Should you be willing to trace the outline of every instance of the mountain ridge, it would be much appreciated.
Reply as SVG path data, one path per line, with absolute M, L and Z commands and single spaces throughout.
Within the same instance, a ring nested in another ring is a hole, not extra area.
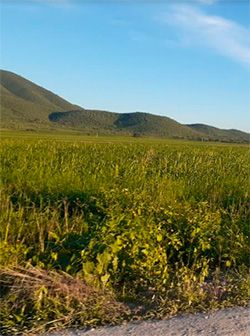
M 1 122 L 3 128 L 25 129 L 30 128 L 75 129 L 87 134 L 99 133 L 100 134 L 117 134 L 135 136 L 151 136 L 169 138 L 210 141 L 237 142 L 248 143 L 250 138 L 250 134 L 239 130 L 225 130 L 203 124 L 190 124 L 184 125 L 166 116 L 161 116 L 149 113 L 141 112 L 120 113 L 101 110 L 86 109 L 71 103 L 63 98 L 23 77 L 11 72 L 4 70 L 0 70 L 0 88 Z

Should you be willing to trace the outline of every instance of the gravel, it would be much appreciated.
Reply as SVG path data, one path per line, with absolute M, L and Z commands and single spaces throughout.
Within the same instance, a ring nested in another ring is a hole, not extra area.
M 133 323 L 127 323 L 119 326 L 107 327 L 86 330 L 68 330 L 46 334 L 46 336 L 164 336 L 187 336 L 210 335 L 233 336 L 246 336 L 250 335 L 250 308 L 237 307 L 235 308 L 230 308 L 208 313 L 203 313 L 180 315 L 160 321 L 145 321 Z

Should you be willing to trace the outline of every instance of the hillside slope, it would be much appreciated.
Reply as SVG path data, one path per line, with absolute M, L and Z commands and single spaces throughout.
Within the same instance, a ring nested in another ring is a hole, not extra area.
M 233 129 L 228 130 L 224 129 L 221 129 L 203 124 L 191 124 L 189 125 L 185 125 L 187 126 L 193 130 L 194 130 L 202 134 L 204 134 L 204 138 L 207 139 L 213 139 L 214 141 L 233 142 L 249 142 L 250 140 L 250 134 L 239 130 Z
M 114 131 L 114 123 L 116 119 L 118 114 L 106 111 L 94 110 L 79 109 L 77 110 L 62 112 L 54 112 L 49 115 L 49 120 L 54 123 L 66 127 L 75 128 L 80 130 L 91 131 L 97 131 L 101 132 L 110 131 L 110 132 Z
M 20 126 L 24 124 L 36 123 L 37 125 L 42 124 L 48 124 L 48 115 L 54 111 L 62 111 L 75 109 L 76 107 L 62 98 L 24 78 L 8 71 L 0 70 L 0 84 L 1 106 L 1 122 L 3 126 Z
M 80 130 L 86 133 L 113 134 L 154 136 L 175 138 L 194 139 L 198 139 L 199 135 L 196 131 L 184 126 L 169 118 L 157 116 L 145 113 L 127 113 L 121 114 L 112 112 L 95 110 L 88 110 L 72 104 L 55 94 L 18 75 L 7 71 L 1 70 L 0 74 L 1 112 L 1 123 L 2 127 L 27 128 L 42 128 L 46 127 L 61 128 L 68 128 Z
M 0 85 L 1 127 L 5 128 L 24 129 L 45 129 L 49 128 L 58 129 L 74 129 L 86 134 L 114 134 L 140 136 L 149 136 L 197 140 L 221 141 L 230 142 L 241 142 L 248 143 L 250 138 L 250 134 L 235 130 L 222 130 L 211 126 L 200 124 L 183 125 L 174 120 L 164 116 L 159 116 L 148 113 L 137 112 L 125 113 L 120 113 L 97 110 L 90 110 L 74 105 L 50 91 L 18 75 L 8 71 L 0 70 Z
M 167 117 L 159 116 L 147 113 L 134 112 L 136 113 L 128 113 L 120 114 L 115 122 L 115 126 L 123 130 L 126 129 L 134 134 L 138 134 L 154 136 L 167 137 L 174 138 L 199 139 L 200 135 L 197 131 L 191 130 L 187 127 L 179 123 L 174 120 Z
M 117 133 L 138 136 L 152 136 L 172 138 L 194 139 L 197 140 L 201 138 L 201 136 L 198 132 L 187 127 L 167 117 L 158 116 L 147 113 L 137 112 L 120 114 L 111 112 L 94 110 L 87 110 L 81 109 L 81 110 L 62 112 L 58 112 L 50 114 L 49 118 L 52 122 L 73 128 L 89 130 L 93 130 L 101 132 Z

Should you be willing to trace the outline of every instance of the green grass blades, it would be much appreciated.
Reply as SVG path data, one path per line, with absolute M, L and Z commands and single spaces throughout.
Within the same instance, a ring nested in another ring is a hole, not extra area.
M 143 139 L 82 137 L 72 135 L 67 138 L 49 135 L 33 136 L 14 136 L 2 138 L 1 149 L 0 275 L 1 283 L 1 332 L 10 334 L 68 326 L 114 323 L 130 316 L 161 316 L 178 312 L 221 307 L 247 303 L 249 255 L 249 148 L 245 146 L 211 144 Z M 75 288 L 83 294 L 76 297 L 74 293 Z M 112 301 L 112 314 L 108 313 Z M 62 289 L 59 296 L 57 286 Z

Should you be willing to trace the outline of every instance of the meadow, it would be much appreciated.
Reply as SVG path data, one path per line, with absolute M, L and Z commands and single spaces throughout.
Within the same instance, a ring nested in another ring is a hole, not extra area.
M 246 305 L 249 299 L 249 173 L 250 159 L 248 146 L 136 138 L 92 137 L 40 134 L 3 132 L 1 143 L 0 277 L 1 285 L 0 321 L 2 334 L 20 334 L 37 333 L 47 329 L 119 323 L 125 319 L 159 318 L 180 312 L 213 309 L 235 305 Z

